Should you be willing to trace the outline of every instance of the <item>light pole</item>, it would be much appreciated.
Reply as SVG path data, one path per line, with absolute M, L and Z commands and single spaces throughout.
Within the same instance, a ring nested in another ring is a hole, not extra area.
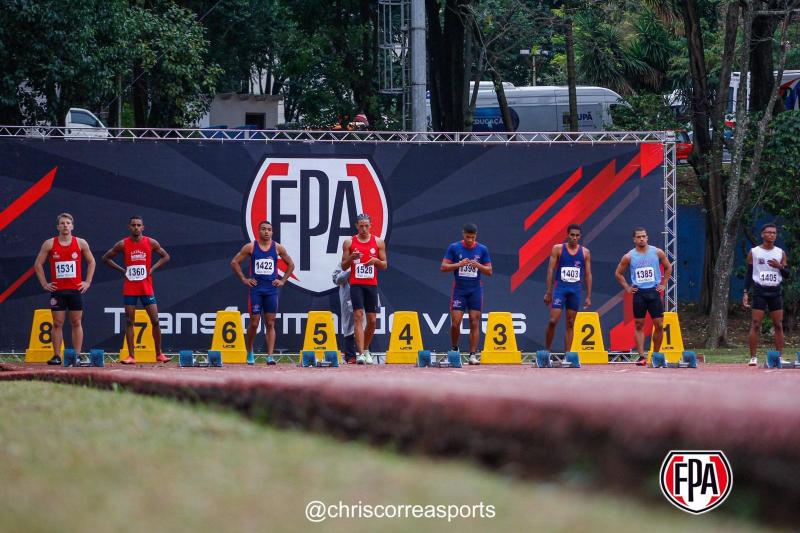
M 519 51 L 520 55 L 531 55 L 532 77 L 532 86 L 537 86 L 536 77 L 536 57 L 539 55 L 545 56 L 549 55 L 549 52 L 545 50 L 540 50 L 536 48 L 529 49 L 522 49 Z

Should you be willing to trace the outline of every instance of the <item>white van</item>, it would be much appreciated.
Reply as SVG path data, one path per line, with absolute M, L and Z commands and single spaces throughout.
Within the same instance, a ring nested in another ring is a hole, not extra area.
M 105 138 L 109 137 L 109 133 L 106 127 L 94 114 L 87 110 L 79 108 L 70 108 L 65 118 L 65 137 L 78 138 Z
M 514 87 L 505 89 L 505 95 L 508 103 L 514 130 L 521 132 L 548 132 L 569 131 L 569 109 L 568 88 L 564 86 L 538 86 L 534 87 Z M 580 86 L 576 88 L 579 131 L 604 131 L 612 122 L 610 107 L 621 102 L 621 96 L 612 90 L 600 87 Z M 505 131 L 495 91 L 479 89 L 475 113 L 473 117 L 473 132 L 501 132 Z

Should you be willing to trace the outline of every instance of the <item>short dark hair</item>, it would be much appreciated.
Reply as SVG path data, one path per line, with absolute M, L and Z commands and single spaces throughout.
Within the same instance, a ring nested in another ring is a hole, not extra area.
M 462 231 L 465 233 L 472 234 L 476 234 L 478 229 L 476 224 L 472 223 L 465 223 L 462 228 Z
M 573 229 L 576 230 L 577 230 L 582 233 L 582 229 L 581 225 L 577 224 L 570 224 L 567 229 L 567 234 L 569 234 Z
M 647 234 L 647 230 L 643 227 L 638 227 L 634 228 L 632 236 L 635 237 L 637 232 L 643 232 L 646 234 Z
M 356 218 L 356 222 L 358 222 L 364 220 L 371 222 L 371 219 L 369 215 L 365 213 L 359 213 Z
M 774 223 L 767 223 L 762 226 L 760 231 L 762 232 L 771 227 L 775 229 L 777 233 L 778 229 L 778 228 L 776 224 Z
M 263 220 L 259 222 L 258 226 L 260 229 L 260 226 L 266 224 L 270 226 L 272 226 L 271 222 L 267 220 Z
M 130 217 L 129 218 L 129 225 L 133 220 L 137 219 L 143 222 L 143 217 L 139 215 L 134 215 Z

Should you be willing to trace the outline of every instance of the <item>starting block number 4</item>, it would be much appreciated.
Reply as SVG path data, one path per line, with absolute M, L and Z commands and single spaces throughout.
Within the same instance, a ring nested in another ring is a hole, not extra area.
M 222 363 L 227 364 L 247 364 L 247 354 L 242 326 L 242 318 L 239 311 L 231 310 L 221 310 L 216 313 L 214 332 L 213 334 L 211 351 L 219 351 L 221 355 Z
M 334 351 L 339 353 L 333 320 L 333 314 L 329 311 L 309 311 L 307 320 L 302 351 L 311 351 L 315 352 L 316 359 L 320 361 L 325 360 L 325 351 Z
M 152 335 L 150 318 L 144 309 L 137 309 L 135 312 L 134 325 L 134 356 L 137 363 L 156 363 L 156 358 L 155 347 Z M 123 344 L 120 353 L 120 360 L 126 359 L 129 355 L 127 340 L 123 330 Z
M 521 352 L 518 350 L 511 312 L 489 312 L 488 320 L 484 342 L 484 349 L 481 354 L 481 362 L 484 364 L 521 364 L 522 359 Z
M 663 333 L 661 346 L 659 351 L 665 355 L 666 363 L 678 363 L 682 361 L 684 346 L 677 312 L 665 312 L 663 316 Z M 652 336 L 648 356 L 648 363 L 651 363 L 653 349 Z
M 393 318 L 393 322 L 388 350 L 386 354 L 386 364 L 416 364 L 418 357 L 417 355 L 419 351 L 423 350 L 423 346 L 418 314 L 412 311 L 396 311 Z
M 572 343 L 570 349 L 571 352 L 577 352 L 581 363 L 586 364 L 608 364 L 608 353 L 605 349 L 602 331 L 600 324 L 599 315 L 597 312 L 578 312 L 575 321 L 574 326 Z
M 49 309 L 36 309 L 34 313 L 30 336 L 29 345 L 25 353 L 25 363 L 41 363 L 46 362 L 54 356 L 52 332 L 53 328 L 52 314 Z M 60 355 L 63 351 L 63 344 L 60 350 Z

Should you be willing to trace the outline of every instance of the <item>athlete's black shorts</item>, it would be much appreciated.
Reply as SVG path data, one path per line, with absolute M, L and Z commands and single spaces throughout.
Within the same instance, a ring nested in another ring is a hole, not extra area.
M 350 289 L 351 298 L 354 310 L 358 309 L 362 309 L 367 313 L 378 313 L 378 293 L 377 286 L 373 285 L 357 285 L 351 284 Z
M 82 293 L 78 290 L 71 289 L 65 290 L 55 291 L 51 293 L 50 304 L 51 311 L 80 311 L 83 309 L 82 300 Z
M 634 318 L 641 319 L 645 318 L 647 313 L 649 312 L 651 319 L 659 318 L 663 317 L 664 309 L 661 294 L 654 288 L 644 289 L 640 288 L 633 296 L 633 314 Z
M 783 310 L 783 304 L 781 291 L 780 287 L 764 287 L 755 285 L 753 295 L 752 308 L 758 310 L 772 312 L 780 310 Z

